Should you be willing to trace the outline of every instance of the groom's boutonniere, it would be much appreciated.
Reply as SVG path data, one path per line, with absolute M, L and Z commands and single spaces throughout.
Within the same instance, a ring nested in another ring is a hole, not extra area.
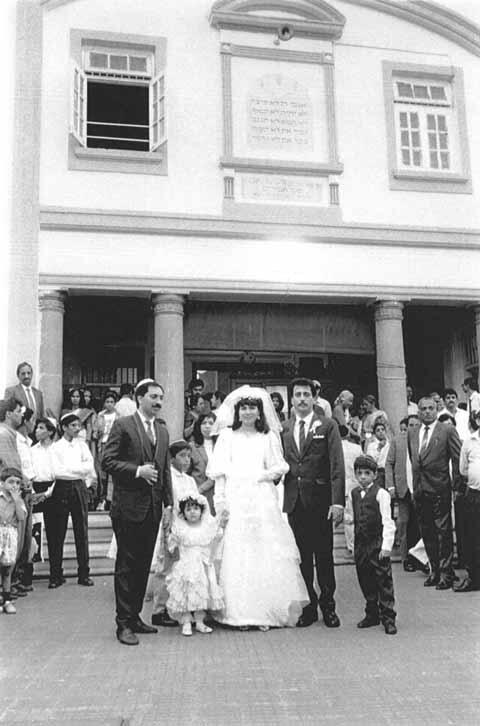
M 312 434 L 314 439 L 323 439 L 324 435 L 319 433 L 322 427 L 322 423 L 320 422 L 315 422 L 313 426 L 312 427 Z

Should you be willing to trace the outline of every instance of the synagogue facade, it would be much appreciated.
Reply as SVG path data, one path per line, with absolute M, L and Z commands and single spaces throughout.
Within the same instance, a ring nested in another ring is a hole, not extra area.
M 378 392 L 381 406 L 397 421 L 406 412 L 406 379 L 419 394 L 451 384 L 456 388 L 467 375 L 477 375 L 480 338 L 480 166 L 479 27 L 439 4 L 374 0 L 158 0 L 44 0 L 18 3 L 16 66 L 14 222 L 11 243 L 7 355 L 8 384 L 19 360 L 31 360 L 48 405 L 58 412 L 65 387 L 78 383 L 100 391 L 153 374 L 166 387 L 164 414 L 174 436 L 182 431 L 185 382 L 200 370 L 212 388 L 227 390 L 242 382 L 256 382 L 279 390 L 296 373 L 320 379 L 328 398 L 347 386 L 357 393 Z

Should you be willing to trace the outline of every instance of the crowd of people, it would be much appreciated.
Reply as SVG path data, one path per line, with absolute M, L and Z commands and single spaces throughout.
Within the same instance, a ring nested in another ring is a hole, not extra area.
M 69 515 L 72 520 L 78 567 L 78 585 L 93 586 L 89 568 L 88 509 L 110 510 L 115 546 L 115 590 L 117 637 L 121 644 L 138 645 L 138 635 L 157 632 L 157 626 L 179 626 L 183 635 L 211 633 L 213 623 L 235 628 L 307 627 L 318 620 L 320 610 L 326 627 L 340 627 L 335 600 L 336 584 L 333 557 L 333 527 L 344 521 L 345 544 L 353 556 L 366 610 L 359 629 L 382 624 L 387 634 L 397 633 L 391 554 L 397 544 L 405 572 L 425 571 L 424 586 L 464 593 L 480 589 L 480 398 L 475 379 L 466 379 L 462 385 L 467 401 L 462 406 L 454 389 L 430 393 L 415 403 L 411 387 L 406 390 L 407 417 L 392 424 L 370 393 L 360 400 L 355 410 L 355 394 L 344 389 L 332 403 L 321 396 L 321 383 L 300 377 L 290 382 L 288 399 L 259 387 L 243 386 L 230 393 L 205 393 L 202 380 L 192 380 L 187 391 L 183 439 L 171 442 L 161 411 L 165 391 L 151 378 L 104 394 L 101 408 L 95 405 L 90 390 L 70 388 L 58 421 L 44 406 L 42 392 L 32 386 L 33 370 L 26 361 L 17 366 L 18 385 L 8 388 L 0 405 L 0 563 L 3 595 L 0 608 L 8 615 L 16 612 L 14 601 L 32 591 L 37 525 L 43 525 L 48 546 L 50 590 L 63 586 L 63 550 Z M 152 626 L 142 621 L 141 616 L 150 570 L 153 599 Z M 460 582 L 454 570 L 466 568 L 466 577 Z M 457 558 L 454 562 L 453 520 L 456 534 Z M 279 484 L 284 488 L 279 502 Z

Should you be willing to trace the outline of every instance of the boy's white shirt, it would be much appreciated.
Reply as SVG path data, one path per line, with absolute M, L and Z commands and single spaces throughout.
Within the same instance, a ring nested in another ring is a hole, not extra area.
M 198 489 L 195 480 L 189 475 L 179 471 L 173 466 L 171 466 L 171 479 L 172 483 L 173 505 L 175 511 L 179 500 L 186 496 L 192 495 L 194 496 L 198 495 Z
M 383 488 L 379 488 L 376 498 L 378 503 L 382 519 L 382 550 L 391 551 L 393 547 L 396 529 L 395 523 L 391 516 L 391 498 L 389 493 Z M 370 489 L 373 485 L 373 481 L 369 486 L 364 489 L 360 486 L 361 496 L 362 500 L 368 489 Z

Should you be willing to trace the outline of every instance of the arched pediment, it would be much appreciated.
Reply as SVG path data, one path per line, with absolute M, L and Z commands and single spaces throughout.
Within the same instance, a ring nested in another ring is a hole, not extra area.
M 283 26 L 288 26 L 295 35 L 336 39 L 340 38 L 345 24 L 345 17 L 333 7 L 323 0 L 218 0 L 213 5 L 210 16 L 210 21 L 213 26 L 219 28 L 230 28 L 254 31 L 276 31 Z

